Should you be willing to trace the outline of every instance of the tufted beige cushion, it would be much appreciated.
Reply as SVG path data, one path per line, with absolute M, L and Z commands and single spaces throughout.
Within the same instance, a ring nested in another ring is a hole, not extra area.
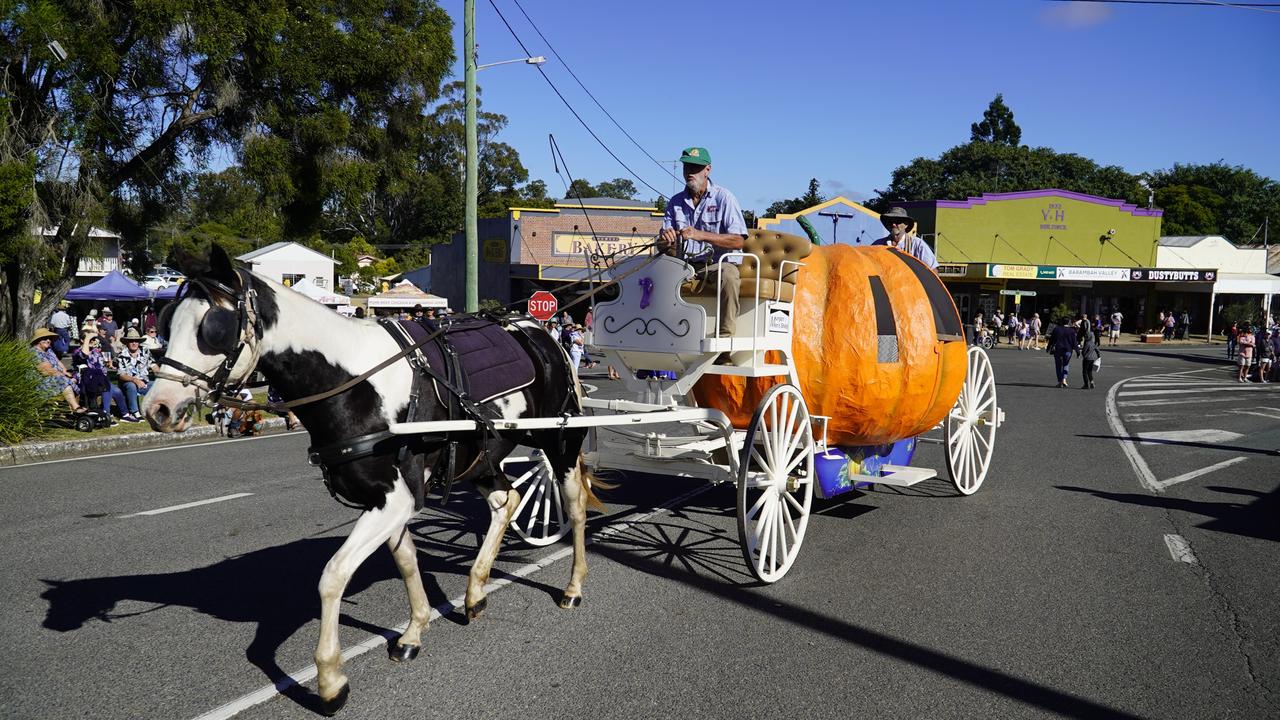
M 802 262 L 812 251 L 812 242 L 805 237 L 765 229 L 751 229 L 744 243 L 744 251 L 757 255 L 761 260 L 762 269 L 757 273 L 755 258 L 745 258 L 740 268 L 741 284 L 739 295 L 743 297 L 753 297 L 755 293 L 755 278 L 760 277 L 759 291 L 761 299 L 778 298 L 789 303 L 794 298 L 796 265 L 788 264 L 786 268 L 786 277 L 781 277 L 783 260 Z M 717 290 L 714 278 L 709 282 L 702 282 L 700 278 L 685 284 L 683 289 L 686 294 L 702 296 L 713 296 Z

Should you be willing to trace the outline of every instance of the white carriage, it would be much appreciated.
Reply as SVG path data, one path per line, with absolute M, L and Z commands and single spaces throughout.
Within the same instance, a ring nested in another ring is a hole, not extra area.
M 753 233 L 744 252 L 727 254 L 719 263 L 751 258 L 757 271 L 743 273 L 739 314 L 734 337 L 718 337 L 718 287 L 708 282 L 701 292 L 689 292 L 695 270 L 683 260 L 664 255 L 631 257 L 612 266 L 606 279 L 619 283 L 618 298 L 594 306 L 594 342 L 631 392 L 632 399 L 585 398 L 585 416 L 501 421 L 500 428 L 589 427 L 586 461 L 593 470 L 631 471 L 736 483 L 740 548 L 753 575 L 762 582 L 776 582 L 788 572 L 802 546 L 817 483 L 815 462 L 827 459 L 826 418 L 811 416 L 793 360 L 794 277 L 807 252 L 778 254 L 778 248 L 758 247 L 760 235 Z M 1003 412 L 996 403 L 996 388 L 990 362 L 982 349 L 969 348 L 965 383 L 949 415 L 930 434 L 910 440 L 945 444 L 945 464 L 955 489 L 966 496 L 975 492 L 986 477 Z M 557 481 L 546 460 L 536 455 L 504 459 L 503 467 L 522 496 L 511 527 L 530 545 L 547 545 L 562 539 L 570 529 Z M 707 374 L 778 378 L 759 403 L 747 427 L 735 429 L 728 416 L 718 409 L 696 407 L 689 392 Z M 884 463 L 862 480 L 884 485 L 909 486 L 936 476 L 936 470 Z M 396 433 L 426 432 L 422 422 L 393 427 Z M 432 422 L 430 430 L 471 429 L 472 421 L 459 421 L 456 429 Z

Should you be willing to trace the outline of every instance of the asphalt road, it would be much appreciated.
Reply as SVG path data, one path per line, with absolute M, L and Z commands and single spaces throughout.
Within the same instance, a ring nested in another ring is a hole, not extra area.
M 593 518 L 585 605 L 565 612 L 554 605 L 570 568 L 561 546 L 532 550 L 509 538 L 493 576 L 508 583 L 492 592 L 487 615 L 469 626 L 446 608 L 464 590 L 467 568 L 487 520 L 481 501 L 464 488 L 444 508 L 434 503 L 413 522 L 430 602 L 447 613 L 432 623 L 421 658 L 403 666 L 389 663 L 379 643 L 407 620 L 407 599 L 388 553 L 379 550 L 355 577 L 343 602 L 343 647 L 368 650 L 346 661 L 353 693 L 344 718 L 691 717 L 917 718 L 1034 717 L 1262 718 L 1280 716 L 1280 650 L 1277 614 L 1280 386 L 1239 385 L 1217 350 L 1128 349 L 1106 352 L 1097 390 L 1052 388 L 1052 361 L 1046 354 L 997 348 L 992 354 L 1005 420 L 991 471 L 978 494 L 961 498 L 941 479 L 904 490 L 883 487 L 816 504 L 804 547 L 790 574 L 775 586 L 754 585 L 738 552 L 732 488 L 654 476 L 630 476 L 608 494 L 609 512 Z M 317 632 L 319 573 L 355 515 L 330 499 L 304 458 L 306 435 L 293 434 L 0 469 L 0 627 L 7 652 L 0 662 L 0 716 L 16 718 L 314 718 L 309 670 Z M 942 468 L 941 449 L 925 445 L 914 464 Z M 153 514 L 143 512 L 215 499 L 209 503 Z

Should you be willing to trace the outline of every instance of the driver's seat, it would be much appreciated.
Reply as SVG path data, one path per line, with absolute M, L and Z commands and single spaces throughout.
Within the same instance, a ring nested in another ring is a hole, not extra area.
M 801 262 L 812 253 L 813 244 L 808 238 L 766 229 L 751 229 L 744 241 L 743 252 L 751 253 L 760 258 L 761 269 L 757 270 L 755 258 L 745 257 L 740 268 L 741 283 L 739 297 L 755 298 L 755 282 L 759 278 L 759 298 L 792 302 L 794 298 L 796 277 L 800 266 L 791 263 Z M 682 294 L 688 296 L 711 297 L 716 295 L 717 289 L 714 274 L 708 282 L 705 275 L 700 274 L 697 278 L 682 285 Z M 786 265 L 785 275 L 782 261 L 792 261 Z

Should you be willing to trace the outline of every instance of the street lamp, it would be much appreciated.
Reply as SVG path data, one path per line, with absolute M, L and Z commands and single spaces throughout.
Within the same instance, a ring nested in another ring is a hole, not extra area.
M 541 65 L 547 62 L 545 56 L 535 56 L 533 57 L 520 58 L 479 65 L 476 68 L 477 71 L 496 66 L 501 65 L 522 62 L 531 65 Z
M 522 62 L 532 65 L 540 65 L 546 62 L 545 57 L 529 57 L 477 66 L 475 36 L 475 0 L 464 0 L 464 47 L 465 67 L 464 80 L 466 165 L 464 192 L 465 196 L 465 214 L 464 221 L 465 245 L 464 310 L 469 313 L 478 312 L 478 161 L 476 72 L 480 69 L 513 62 Z

